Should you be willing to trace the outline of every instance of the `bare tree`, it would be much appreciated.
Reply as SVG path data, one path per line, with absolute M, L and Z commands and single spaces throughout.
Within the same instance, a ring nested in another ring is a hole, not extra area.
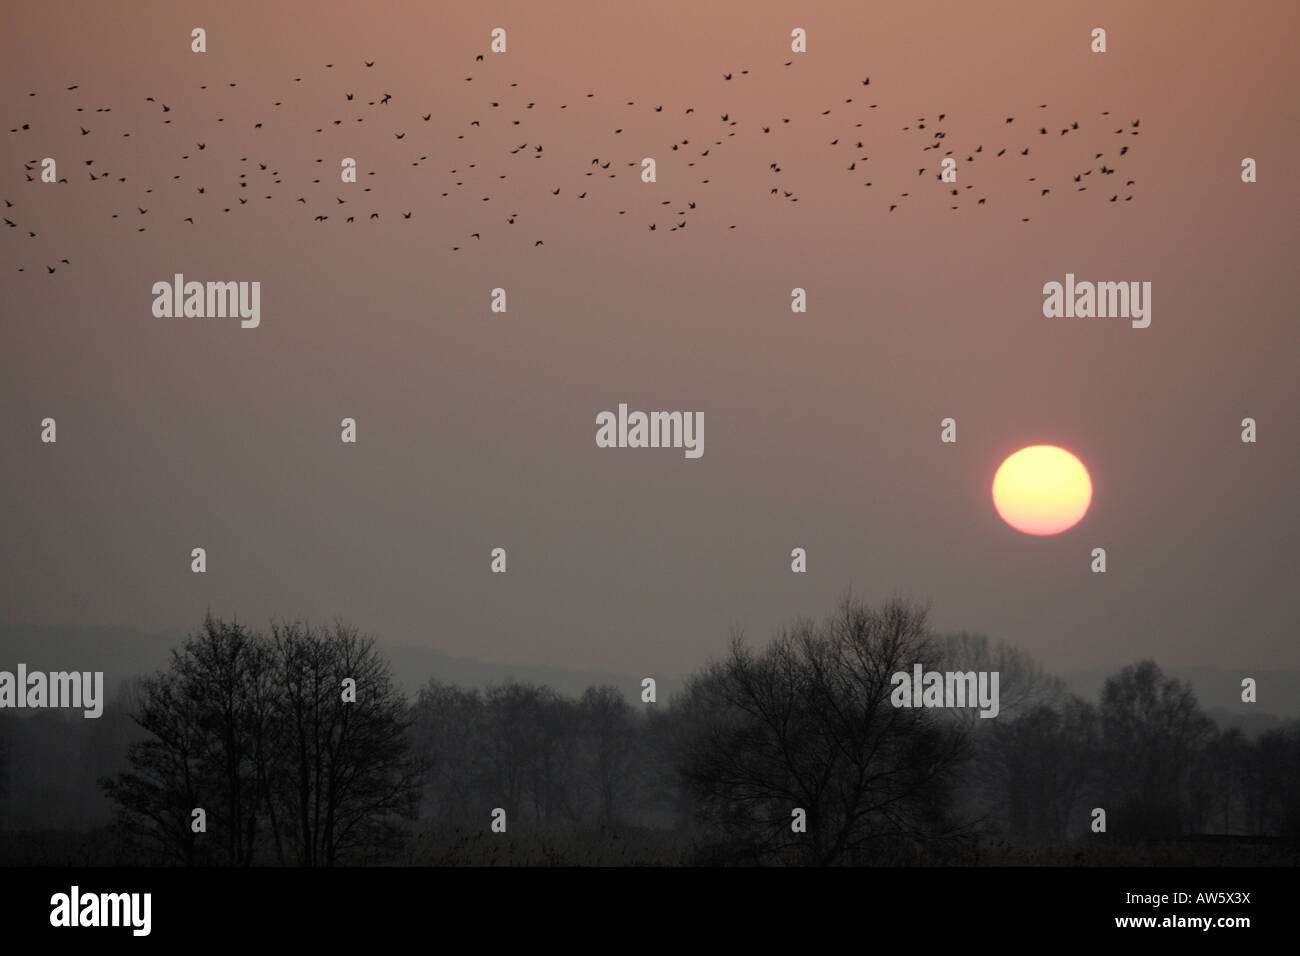
M 1071 783 L 1056 773 L 1072 774 L 1074 768 L 1058 764 L 1053 746 L 1062 745 L 1071 704 L 1062 680 L 1048 674 L 1029 654 L 1004 642 L 992 643 L 986 636 L 964 632 L 935 638 L 940 655 L 935 669 L 963 673 L 996 673 L 998 677 L 998 713 L 994 719 L 984 719 L 975 707 L 957 708 L 942 713 L 966 727 L 971 734 L 971 758 L 962 770 L 958 801 L 963 813 L 974 822 L 991 825 L 998 831 L 1038 835 L 1056 829 L 1061 813 L 1058 796 L 1068 798 L 1073 792 Z
M 400 822 L 414 816 L 420 774 L 409 754 L 409 713 L 404 699 L 392 679 L 387 662 L 376 654 L 373 640 L 338 622 L 332 629 L 277 623 L 272 626 L 275 698 L 271 713 L 277 733 L 276 761 L 286 782 L 278 794 L 284 808 L 281 830 L 290 840 L 298 864 L 330 866 L 362 851 L 369 853 L 393 846 L 400 832 Z M 343 681 L 355 681 L 355 700 L 347 700 Z
M 575 819 L 579 815 L 575 791 L 577 764 L 576 717 L 574 706 L 549 687 L 511 681 L 489 687 L 485 694 L 484 750 L 491 790 L 498 798 L 510 818 L 519 818 L 527 811 L 534 820 Z
M 1217 730 L 1207 744 L 1202 758 L 1191 770 L 1191 819 L 1196 830 L 1227 834 L 1243 831 L 1247 825 L 1247 809 L 1252 779 L 1252 745 L 1238 727 L 1225 730 Z
M 630 799 L 638 780 L 638 762 L 642 757 L 637 724 L 632 710 L 621 692 L 613 686 L 588 687 L 578 705 L 583 736 L 586 777 L 596 796 L 597 820 L 602 825 L 613 825 Z
M 1152 660 L 1128 666 L 1107 680 L 1102 691 L 1100 713 L 1107 766 L 1106 793 L 1118 812 L 1110 814 L 1112 831 L 1132 837 L 1175 835 L 1187 828 L 1190 818 L 1190 774 L 1214 734 L 1215 724 L 1201 711 L 1190 685 L 1166 676 Z
M 1294 839 L 1300 837 L 1300 721 L 1293 721 L 1283 727 L 1271 729 L 1262 734 L 1258 740 L 1253 777 L 1255 792 L 1253 806 L 1256 832 L 1267 832 Z
M 975 709 L 957 709 L 952 714 L 976 728 L 984 728 L 1006 723 L 1022 713 L 1043 705 L 1055 707 L 1061 705 L 1066 697 L 1065 685 L 1061 679 L 1049 674 L 1029 654 L 1003 641 L 992 643 L 987 636 L 962 632 L 935 638 L 935 643 L 940 655 L 936 669 L 963 672 L 997 672 L 999 676 L 999 713 L 996 721 L 982 720 Z
M 1008 722 L 998 720 L 982 742 L 979 763 L 999 830 L 1040 840 L 1067 838 L 1084 817 L 1082 812 L 1089 785 L 1096 782 L 1093 769 L 1099 752 L 1100 728 L 1095 706 L 1070 694 L 1054 707 L 1042 702 Z
M 170 670 L 140 681 L 135 722 L 150 736 L 127 749 L 132 770 L 104 783 L 108 796 L 118 805 L 120 830 L 138 848 L 181 863 L 214 862 L 243 866 L 253 862 L 258 838 L 258 816 L 264 796 L 252 743 L 257 737 L 257 676 L 266 665 L 265 649 L 256 636 L 237 623 L 218 620 L 209 615 L 182 648 L 173 651 Z M 203 810 L 211 839 L 201 841 L 193 829 L 195 809 Z
M 464 822 L 480 816 L 487 798 L 484 736 L 485 704 L 477 688 L 468 690 L 431 680 L 419 692 L 413 710 L 412 737 L 424 774 L 426 804 L 430 815 L 447 823 Z
M 207 615 L 201 629 L 173 654 L 170 668 L 140 682 L 134 719 L 148 736 L 128 747 L 129 770 L 101 783 L 116 806 L 120 832 L 150 857 L 186 864 L 218 863 L 248 866 L 266 846 L 272 847 L 278 861 L 328 866 L 363 851 L 385 849 L 401 818 L 412 816 L 417 777 L 408 755 L 406 704 L 370 640 L 339 624 L 332 632 L 299 625 L 274 625 L 274 640 Z M 340 686 L 344 677 L 356 680 L 356 703 L 344 701 Z M 195 833 L 192 811 L 204 810 L 208 828 Z
M 951 773 L 967 754 L 966 732 L 952 721 L 941 721 L 926 709 L 896 708 L 890 703 L 893 674 L 910 671 L 914 663 L 936 659 L 936 648 L 926 634 L 926 609 L 897 599 L 875 610 L 847 597 L 836 614 L 822 624 L 801 623 L 779 635 L 762 653 L 753 653 L 737 635 L 727 656 L 690 681 L 679 707 L 687 726 L 694 728 L 682 771 L 702 819 L 720 830 L 754 862 L 800 860 L 820 865 L 871 860 L 883 847 L 932 848 L 959 832 L 947 814 Z M 797 810 L 806 814 L 806 833 L 797 833 L 792 825 Z

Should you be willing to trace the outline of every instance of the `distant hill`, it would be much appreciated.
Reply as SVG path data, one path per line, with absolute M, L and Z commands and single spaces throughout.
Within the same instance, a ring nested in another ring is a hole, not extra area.
M 110 700 L 116 696 L 121 682 L 166 667 L 170 660 L 170 650 L 184 642 L 185 636 L 178 632 L 152 634 L 127 628 L 107 627 L 65 628 L 18 628 L 3 625 L 0 629 L 0 669 L 12 671 L 18 662 L 26 663 L 29 670 L 55 670 L 102 671 L 104 675 L 105 697 Z

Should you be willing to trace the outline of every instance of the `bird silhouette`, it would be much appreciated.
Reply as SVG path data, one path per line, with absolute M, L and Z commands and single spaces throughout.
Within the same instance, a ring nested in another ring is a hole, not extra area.
M 718 164 L 724 167 L 746 148 L 746 144 L 761 136 L 765 137 L 764 142 L 780 143 L 782 131 L 779 127 L 791 124 L 795 121 L 819 114 L 830 128 L 826 131 L 831 134 L 823 140 L 824 148 L 837 149 L 842 139 L 847 143 L 855 142 L 857 151 L 848 164 L 839 163 L 838 168 L 843 172 L 856 173 L 857 164 L 869 160 L 864 141 L 855 138 L 845 139 L 846 132 L 851 128 L 861 129 L 867 116 L 867 111 L 876 109 L 878 104 L 857 104 L 852 96 L 841 96 L 835 103 L 843 102 L 844 107 L 826 108 L 812 112 L 816 108 L 811 104 L 790 108 L 790 116 L 778 117 L 751 125 L 742 119 L 733 119 L 731 114 L 740 108 L 739 104 L 718 114 L 724 129 L 714 131 L 715 140 L 700 144 L 695 155 L 688 157 L 683 154 L 682 163 L 691 167 L 707 163 Z M 470 124 L 473 129 L 482 129 L 484 138 L 478 141 L 472 133 L 468 135 L 451 130 L 447 134 L 455 137 L 451 142 L 451 148 L 459 150 L 469 148 L 471 142 L 478 143 L 472 156 L 463 156 L 457 152 L 456 169 L 452 169 L 450 181 L 441 182 L 435 179 L 431 184 L 427 194 L 431 198 L 439 196 L 445 199 L 456 189 L 478 192 L 480 203 L 487 204 L 494 198 L 489 189 L 483 188 L 481 192 L 476 188 L 484 179 L 505 180 L 509 171 L 500 165 L 500 161 L 509 162 L 512 157 L 517 157 L 520 153 L 541 160 L 544 148 L 539 144 L 533 144 L 533 153 L 524 152 L 530 144 L 520 144 L 511 148 L 511 143 L 502 148 L 491 145 L 490 135 L 495 119 L 500 126 L 518 126 L 523 113 L 539 105 L 543 107 L 542 116 L 547 116 L 546 108 L 554 109 L 555 102 L 516 102 L 512 98 L 499 97 L 494 100 L 488 99 L 490 110 L 486 119 L 473 119 Z M 213 157 L 206 157 L 206 143 L 211 137 L 204 135 L 202 139 L 192 139 L 196 144 L 196 150 L 205 152 L 204 157 L 185 155 L 180 158 L 188 164 L 204 164 L 203 175 L 208 181 L 201 185 L 196 185 L 194 193 L 188 193 L 191 197 L 197 193 L 206 200 L 209 195 L 226 214 L 230 212 L 228 191 L 224 196 L 223 190 L 233 190 L 237 193 L 247 190 L 250 182 L 256 185 L 262 185 L 256 176 L 268 174 L 274 185 L 281 182 L 280 172 L 268 170 L 270 165 L 281 165 L 271 157 L 266 157 L 266 161 L 258 161 L 254 172 L 239 174 L 236 182 L 221 176 L 221 150 Z M 947 112 L 932 114 L 936 119 L 932 121 L 923 116 L 902 129 L 905 142 L 910 142 L 908 136 L 916 136 L 920 141 L 915 144 L 922 151 L 935 151 L 947 156 L 959 155 L 956 148 L 963 145 L 961 127 L 953 130 L 927 128 L 947 121 Z M 645 120 L 652 111 L 658 117 L 666 113 L 671 117 L 666 104 L 643 103 L 639 106 L 640 100 L 635 98 L 615 98 L 608 106 L 619 111 L 619 117 L 627 117 L 604 127 L 605 135 L 616 135 L 621 139 L 628 135 L 640 139 L 648 130 Z M 681 231 L 688 225 L 722 228 L 725 223 L 720 217 L 712 218 L 708 212 L 696 215 L 698 207 L 694 197 L 687 195 L 675 201 L 662 201 L 661 205 L 677 207 L 676 217 L 667 223 L 669 232 Z M 211 128 L 212 112 L 207 112 L 206 116 L 188 108 L 188 102 L 174 110 L 156 95 L 143 98 L 145 102 L 158 105 L 166 117 L 161 120 L 165 124 L 172 124 L 171 113 L 177 112 L 176 126 L 185 126 L 197 133 Z M 328 203 L 328 196 L 315 191 L 306 191 L 323 182 L 321 178 L 312 178 L 310 174 L 303 179 L 311 179 L 311 187 L 303 183 L 297 190 L 303 194 L 289 202 L 304 206 L 305 219 L 309 217 L 317 223 L 326 223 L 331 218 L 318 206 Z M 774 177 L 780 178 L 777 187 L 770 190 L 770 195 L 784 198 L 792 203 L 796 203 L 802 198 L 797 183 L 790 179 L 791 174 L 785 172 L 781 163 L 773 163 L 768 167 Z M 127 181 L 127 177 L 115 177 L 116 183 L 105 169 L 88 170 L 88 179 L 104 194 L 112 195 Z M 572 105 L 573 111 L 585 116 L 594 123 L 600 114 L 600 106 L 596 102 L 598 90 L 585 93 L 585 98 L 574 104 L 558 104 L 561 110 L 568 110 Z M 1040 197 L 1044 197 L 1063 182 L 1068 183 L 1072 178 L 1079 192 L 1087 190 L 1082 185 L 1083 179 L 1093 171 L 1079 172 L 1074 173 L 1066 173 L 1057 180 L 1048 179 L 1046 183 L 1039 183 Z M 666 135 L 670 151 L 679 152 L 690 143 L 690 138 L 681 136 L 685 129 L 673 130 L 670 120 L 655 118 L 654 123 L 668 122 L 662 131 Z M 610 198 L 595 188 L 581 188 L 574 195 L 587 206 L 599 210 L 603 204 L 608 204 Z M 597 169 L 608 174 L 610 178 L 621 178 L 617 172 L 610 172 L 612 165 L 610 160 L 602 162 L 598 157 L 586 163 L 590 168 L 585 169 L 585 177 L 598 176 Z M 392 186 L 391 178 L 383 165 L 366 171 L 368 177 L 380 177 L 363 186 L 363 191 L 371 193 L 371 185 L 378 187 L 381 183 Z M 77 123 L 76 127 L 84 137 L 94 131 L 105 133 L 112 137 L 120 132 L 125 137 L 130 137 L 132 130 L 104 129 L 101 123 L 100 128 L 93 130 Z M 557 197 L 561 194 L 564 181 L 563 158 L 556 160 L 548 155 L 548 166 L 558 161 L 561 167 L 555 173 L 561 180 L 560 184 L 551 186 L 553 196 Z M 277 123 L 269 119 L 265 126 L 266 134 L 259 133 L 258 143 L 274 143 Z M 317 132 L 323 134 L 327 129 L 332 130 L 340 127 L 350 118 L 345 116 L 324 121 Z M 425 145 L 418 135 L 410 136 L 406 130 L 393 130 L 389 127 L 397 141 L 413 138 L 413 145 Z M 201 218 L 191 210 L 181 209 L 182 215 L 171 221 L 182 221 L 193 225 Z M 279 198 L 280 192 L 264 186 L 261 191 L 266 201 L 270 203 L 287 201 Z M 978 144 L 973 150 L 968 146 L 962 151 L 967 153 L 966 163 L 975 163 L 982 152 L 982 144 Z M 385 91 L 377 100 L 368 102 L 369 107 L 389 105 L 393 100 L 395 95 Z M 710 177 L 689 176 L 689 182 L 697 184 L 690 188 L 698 189 L 709 185 Z M 723 73 L 723 82 L 734 81 L 735 75 L 748 76 L 750 71 L 743 70 Z M 1064 136 L 1067 132 L 1080 130 L 1081 124 L 1076 119 L 1061 129 L 1060 136 Z M 26 181 L 36 181 L 34 160 L 25 166 Z M 429 169 L 424 164 L 428 157 L 423 155 L 417 160 L 407 156 L 411 167 Z M 162 166 L 159 171 L 162 179 L 178 180 L 183 178 Z M 413 210 L 404 210 L 389 208 L 390 215 L 401 211 L 403 220 L 413 219 Z M 446 172 L 431 171 L 427 173 L 422 172 L 414 175 L 436 176 L 443 180 L 448 180 Z M 1138 129 L 1141 120 L 1133 120 L 1129 128 L 1122 127 L 1115 132 L 1121 133 Z M 355 102 L 358 91 L 354 85 L 354 90 L 345 92 L 345 102 Z M 698 108 L 686 106 L 683 114 L 690 122 Z M 902 207 L 901 198 L 887 204 L 890 213 Z M 1113 175 L 1117 170 L 1107 165 L 1101 165 L 1101 175 Z M 437 142 L 441 130 L 421 128 L 433 137 L 433 142 Z M 1126 160 L 1132 151 L 1126 145 L 1119 150 L 1118 155 Z M 86 112 L 86 107 L 73 104 L 66 106 L 69 111 Z M 916 167 L 918 179 L 928 173 L 930 167 Z M 873 186 L 872 182 L 855 181 L 852 186 L 867 188 Z M 432 111 L 419 114 L 424 122 L 432 122 Z M 286 172 L 285 181 L 292 183 L 297 182 L 294 172 Z M 485 233 L 481 230 L 468 234 L 479 242 Z M 248 203 L 248 199 L 237 196 L 238 201 L 236 207 L 241 209 Z M 499 84 L 503 88 L 517 88 L 521 83 L 513 82 Z M 1004 125 L 1014 123 L 1015 116 L 1004 114 Z M 989 196 L 977 197 L 976 205 L 985 206 Z M 515 224 L 518 213 L 513 213 L 506 218 L 508 224 Z M 208 94 L 206 84 L 201 87 L 207 96 L 220 96 L 218 89 Z M 129 206 L 131 193 L 123 189 L 121 194 Z M 381 217 L 378 210 L 368 216 L 373 223 Z M 96 112 L 110 113 L 111 108 L 107 106 L 96 107 Z M 265 125 L 259 121 L 252 124 L 252 128 L 261 131 Z M 1026 145 L 1020 152 L 1021 157 L 1029 157 L 1030 151 Z M 954 200 L 948 207 L 955 211 L 967 204 L 958 205 Z M 1002 157 L 1009 151 L 1006 146 L 997 151 L 997 157 Z M 354 115 L 349 117 L 359 123 L 364 122 L 364 116 Z M 94 159 L 83 159 L 86 166 L 98 165 Z M 954 197 L 960 195 L 959 189 L 949 188 L 949 194 Z M 150 208 L 137 206 L 140 216 L 146 214 Z M 18 124 L 9 131 L 14 135 L 20 135 L 20 128 Z M 361 61 L 367 69 L 373 67 L 376 61 L 366 61 Z M 869 86 L 870 76 L 861 79 L 861 86 Z M 1040 125 L 1039 135 L 1047 135 L 1047 126 Z M 16 229 L 18 224 L 7 218 L 5 224 Z M 336 205 L 346 204 L 346 200 L 336 195 Z M 342 221 L 349 224 L 355 221 L 355 217 L 349 216 Z M 294 83 L 304 83 L 304 77 L 293 77 Z M 166 220 L 172 212 L 167 208 L 162 214 Z M 136 196 L 141 195 L 141 188 L 136 186 L 133 190 Z M 657 231 L 657 222 L 649 225 L 650 231 Z M 23 123 L 21 131 L 30 130 L 30 124 Z M 141 186 L 150 187 L 158 184 L 146 181 Z M 153 193 L 153 188 L 143 188 L 143 194 Z M 107 209 L 113 219 L 117 219 L 118 213 Z M 279 108 L 283 100 L 274 100 L 274 107 Z M 483 62 L 484 56 L 480 54 L 475 57 L 477 62 Z M 114 157 L 108 156 L 108 165 L 114 165 Z M 908 205 L 909 211 L 918 208 L 916 203 Z M 217 115 L 216 123 L 224 123 L 224 118 Z M 495 154 L 498 159 L 494 162 L 493 150 L 500 148 L 499 152 Z M 406 188 L 407 184 L 399 181 L 398 188 Z M 737 228 L 734 223 L 726 226 L 728 230 Z M 638 162 L 630 161 L 627 166 L 635 167 Z M 616 210 L 621 217 L 628 210 Z M 426 221 L 421 224 L 421 229 L 429 228 Z M 474 76 L 466 76 L 466 81 L 476 80 Z M 457 141 L 466 141 L 463 147 L 457 145 Z M 936 173 L 936 180 L 942 180 L 942 174 Z M 30 238 L 35 238 L 35 232 L 28 232 Z M 917 198 L 924 209 L 924 199 Z M 317 164 L 323 164 L 323 159 L 317 158 Z M 1041 104 L 1040 109 L 1046 109 L 1048 104 Z M 246 157 L 239 162 L 244 163 L 250 161 Z M 215 112 L 224 112 L 218 105 Z M 227 87 L 234 87 L 235 83 L 228 83 Z M 966 189 L 975 188 L 964 183 Z M 6 200 L 6 208 L 13 205 Z M 1038 177 L 1029 177 L 1031 183 Z M 330 64 L 325 68 L 332 69 L 334 64 Z M 64 89 L 74 90 L 76 85 Z M 211 100 L 213 106 L 220 101 Z M 250 115 L 249 119 L 262 119 Z M 66 183 L 67 179 L 60 179 L 60 183 Z M 832 118 L 836 112 L 842 115 Z M 1115 166 L 1123 166 L 1118 160 Z M 1112 201 L 1118 201 L 1117 193 Z M 1029 171 L 1040 172 L 1032 167 Z M 517 179 L 513 174 L 508 178 Z M 787 65 L 792 65 L 792 61 L 787 61 Z M 1128 180 L 1131 188 L 1133 180 Z M 539 187 L 545 183 L 535 183 Z M 593 203 L 585 203 L 590 198 Z M 272 117 L 281 115 L 275 112 Z M 267 136 L 266 140 L 261 139 L 263 135 Z M 1100 153 L 1095 157 L 1100 160 Z M 605 112 L 607 116 L 612 109 Z M 133 181 L 139 177 L 132 176 Z M 909 195 L 904 193 L 902 199 Z M 251 170 L 255 167 L 245 167 Z

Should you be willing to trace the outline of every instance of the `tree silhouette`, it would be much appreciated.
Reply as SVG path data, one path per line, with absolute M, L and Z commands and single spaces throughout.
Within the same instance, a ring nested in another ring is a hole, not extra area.
M 1257 786 L 1254 810 L 1257 830 L 1271 832 L 1294 840 L 1300 837 L 1300 719 L 1283 727 L 1266 731 L 1259 739 L 1253 776 Z
M 150 735 L 127 749 L 132 770 L 104 783 L 108 795 L 118 806 L 118 823 L 127 841 L 146 854 L 189 865 L 216 861 L 239 866 L 254 861 L 259 807 L 265 796 L 255 743 L 260 738 L 258 694 L 263 685 L 259 675 L 268 662 L 264 644 L 239 624 L 222 622 L 208 614 L 198 632 L 172 654 L 170 670 L 141 680 L 135 721 Z M 197 808 L 204 810 L 212 839 L 201 841 L 192 826 L 192 811 Z
M 396 847 L 400 821 L 414 816 L 419 774 L 409 755 L 409 716 L 405 699 L 393 681 L 386 661 L 376 653 L 373 640 L 338 622 L 330 631 L 292 623 L 273 625 L 273 696 L 269 715 L 277 732 L 272 744 L 275 761 L 280 770 L 276 804 L 284 808 L 277 822 L 281 837 L 288 839 L 294 860 L 303 865 L 335 865 L 343 856 L 363 851 L 368 854 Z M 345 701 L 342 689 L 344 679 L 355 680 L 356 702 Z
M 967 733 L 955 721 L 943 720 L 928 710 L 893 707 L 891 675 L 936 658 L 937 650 L 926 634 L 926 610 L 898 599 L 873 610 L 847 597 L 836 614 L 819 626 L 804 622 L 780 634 L 765 651 L 755 653 L 734 637 L 728 656 L 690 681 L 679 709 L 690 732 L 681 769 L 701 818 L 725 834 L 732 848 L 752 862 L 867 863 L 886 850 L 931 848 L 961 832 L 948 816 L 950 775 L 967 753 Z M 793 832 L 792 815 L 797 808 L 806 812 L 806 833 Z
M 1212 721 L 1201 711 L 1190 685 L 1169 677 L 1151 660 L 1128 666 L 1105 682 L 1099 709 L 1107 769 L 1107 792 L 1119 811 L 1111 815 L 1114 831 L 1127 836 L 1172 836 L 1187 829 L 1191 816 L 1191 774 L 1216 730 Z
M 574 706 L 549 687 L 512 681 L 489 687 L 485 694 L 485 763 L 490 786 L 510 818 L 518 818 L 526 813 L 536 820 L 575 819 L 578 815 L 574 785 L 577 769 L 576 715 Z
M 1068 695 L 1055 707 L 1043 703 L 1007 722 L 996 721 L 981 752 L 980 767 L 988 782 L 996 822 L 1001 830 L 1040 841 L 1066 839 L 1086 818 L 1084 814 L 1088 784 L 1095 782 L 1094 768 L 1099 751 L 1100 733 L 1096 707 L 1074 695 Z
M 483 740 L 485 705 L 478 689 L 463 689 L 431 679 L 419 692 L 413 708 L 412 741 L 424 774 L 425 815 L 435 822 L 450 824 L 463 823 L 480 815 L 487 798 L 485 782 L 486 775 Z
M 130 770 L 102 783 L 116 807 L 119 830 L 145 857 L 186 864 L 249 865 L 268 849 L 281 864 L 332 865 L 363 850 L 369 854 L 390 847 L 397 820 L 413 815 L 417 773 L 407 754 L 407 709 L 372 641 L 337 623 L 332 631 L 296 624 L 274 625 L 272 638 L 208 615 L 199 631 L 173 653 L 170 668 L 140 682 L 135 720 L 148 736 L 128 747 Z M 345 702 L 340 687 L 345 676 L 356 680 L 356 703 Z M 206 832 L 195 832 L 193 812 L 198 807 L 206 813 Z
M 586 780 L 594 792 L 598 821 L 602 826 L 617 823 L 621 812 L 626 808 L 639 781 L 638 764 L 645 756 L 638 745 L 641 738 L 631 707 L 618 689 L 612 686 L 588 687 L 578 704 L 580 725 L 584 747 L 584 761 Z

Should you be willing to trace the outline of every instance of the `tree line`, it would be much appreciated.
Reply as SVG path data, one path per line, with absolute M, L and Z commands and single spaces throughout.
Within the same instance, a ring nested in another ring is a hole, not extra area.
M 725 655 L 696 673 L 670 702 L 633 706 L 613 687 L 592 687 L 576 700 L 537 684 L 509 683 L 470 690 L 430 680 L 411 701 L 403 696 L 373 640 L 340 622 L 328 627 L 276 622 L 265 632 L 208 616 L 162 671 L 141 682 L 132 715 L 145 735 L 128 748 L 128 769 L 101 781 L 116 810 L 116 830 L 136 859 L 192 865 L 331 865 L 388 861 L 420 833 L 486 829 L 499 808 L 511 827 L 657 828 L 688 842 L 699 862 L 828 864 L 961 861 L 973 843 L 992 834 L 1042 843 L 1088 836 L 1096 807 L 1106 810 L 1108 840 L 1138 840 L 1210 831 L 1300 836 L 1300 720 L 1251 740 L 1208 719 L 1189 688 L 1146 660 L 1110 676 L 1097 703 L 1081 700 L 1019 650 L 970 635 L 933 636 L 924 607 L 898 598 L 874 608 L 850 596 L 825 620 L 796 622 L 759 648 L 735 635 Z M 891 677 L 919 663 L 936 670 L 1000 672 L 1002 705 L 996 719 L 980 719 L 974 710 L 895 707 Z

